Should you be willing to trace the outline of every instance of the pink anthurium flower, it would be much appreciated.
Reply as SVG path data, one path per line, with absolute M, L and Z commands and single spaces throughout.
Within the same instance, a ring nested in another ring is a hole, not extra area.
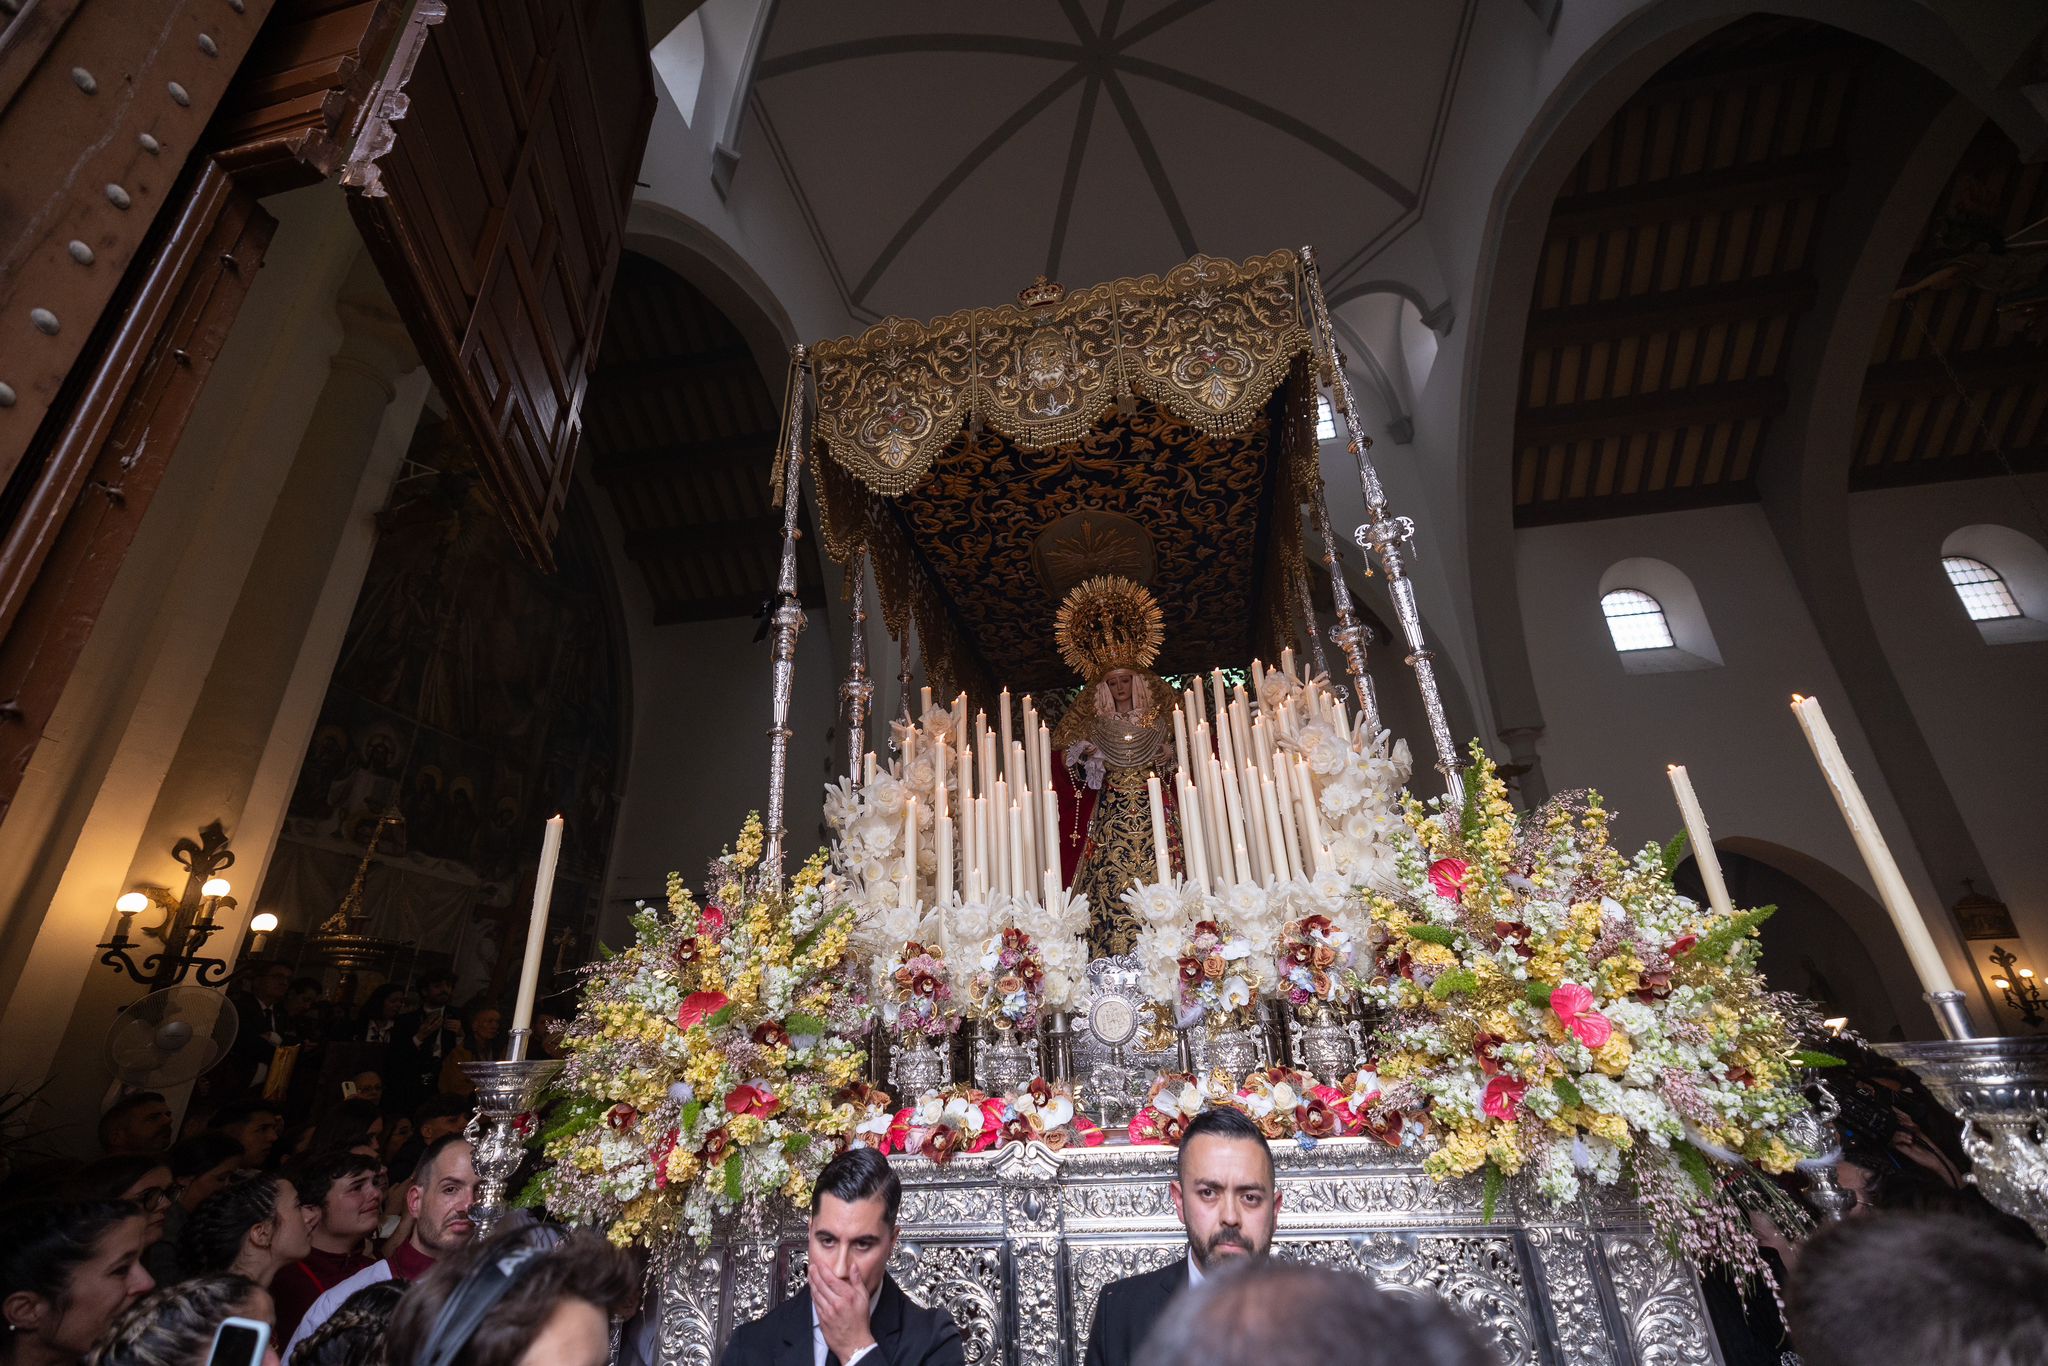
M 1429 865 L 1428 874 L 1431 884 L 1437 895 L 1446 899 L 1462 903 L 1462 891 L 1468 868 L 1467 861 L 1453 858 L 1445 858 L 1434 861 Z
M 1517 1118 L 1523 1097 L 1528 1088 L 1527 1083 L 1500 1074 L 1488 1082 L 1483 1094 L 1482 1109 L 1487 1118 L 1511 1122 Z
M 1613 1026 L 1607 1018 L 1593 1007 L 1594 994 L 1583 986 L 1564 984 L 1554 989 L 1550 999 L 1552 1008 L 1564 1029 L 1589 1049 L 1599 1049 L 1612 1038 Z

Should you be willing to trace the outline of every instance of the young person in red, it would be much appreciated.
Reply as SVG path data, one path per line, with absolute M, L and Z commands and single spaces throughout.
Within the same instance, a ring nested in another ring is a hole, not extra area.
M 475 1229 L 468 1214 L 477 1197 L 478 1181 L 468 1140 L 453 1134 L 435 1143 L 423 1157 L 407 1193 L 407 1207 L 413 1221 L 412 1233 L 385 1258 L 375 1262 L 324 1292 L 303 1316 L 287 1347 L 285 1359 L 359 1289 L 389 1280 L 415 1281 L 438 1261 L 469 1242 Z
M 288 1340 L 302 1318 L 322 1294 L 371 1264 L 374 1259 L 366 1245 L 381 1222 L 383 1190 L 380 1165 L 374 1159 L 346 1151 L 313 1157 L 291 1173 L 301 1207 L 306 1211 L 312 1249 L 304 1258 L 281 1269 L 270 1286 L 276 1309 L 276 1334 Z

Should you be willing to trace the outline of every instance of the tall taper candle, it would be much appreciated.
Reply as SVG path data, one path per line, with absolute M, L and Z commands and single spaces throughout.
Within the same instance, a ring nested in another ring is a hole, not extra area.
M 1684 766 L 1673 764 L 1666 768 L 1710 906 L 1719 916 L 1733 915 L 1733 909 L 1704 814 Z
M 1013 730 L 1011 711 L 1011 694 L 1005 687 L 1000 694 L 1000 709 L 998 722 L 1000 735 L 999 761 L 1004 765 L 1003 776 L 1008 780 L 1012 789 L 1017 788 L 1019 775 L 1008 771 Z
M 1020 898 L 1025 895 L 1028 885 L 1024 859 L 1024 850 L 1020 807 L 1013 801 L 1009 807 L 1008 822 L 1008 843 L 1010 879 L 1009 889 L 1012 895 Z
M 1849 767 L 1816 698 L 1795 696 L 1792 705 L 1796 717 L 1823 772 L 1876 885 L 1881 900 L 1892 919 L 1925 992 L 1931 996 L 1955 990 L 1946 967 Z
M 899 907 L 909 907 L 915 903 L 917 887 L 917 801 L 914 796 L 906 798 L 904 812 L 902 864 L 899 874 Z
M 1172 874 L 1169 847 L 1169 837 L 1165 822 L 1161 783 L 1156 773 L 1147 776 L 1148 797 L 1158 883 L 1170 882 Z
M 951 900 L 954 892 L 953 822 L 951 817 L 942 810 L 937 819 L 936 843 L 938 864 L 936 886 L 936 899 L 942 904 Z
M 523 1042 L 530 1031 L 546 939 L 549 911 L 564 827 L 564 817 L 557 815 L 545 821 L 542 849 L 536 875 L 534 897 L 511 1028 Z

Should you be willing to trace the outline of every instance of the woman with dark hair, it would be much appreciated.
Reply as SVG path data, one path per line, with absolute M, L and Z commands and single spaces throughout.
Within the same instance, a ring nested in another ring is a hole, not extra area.
M 173 1194 L 174 1175 L 163 1155 L 117 1155 L 98 1159 L 65 1181 L 66 1193 L 82 1200 L 118 1200 L 136 1203 L 144 1213 L 149 1244 L 163 1237 Z
M 85 1366 L 204 1366 L 217 1329 L 230 1317 L 268 1321 L 273 1310 L 266 1290 L 238 1274 L 205 1275 L 147 1294 L 118 1315 L 85 1358 Z M 264 1355 L 264 1366 L 279 1366 L 280 1356 L 274 1340 Z
M 47 1201 L 19 1204 L 0 1212 L 0 1314 L 7 1330 L 0 1338 L 0 1358 L 13 1366 L 76 1366 L 110 1318 L 155 1285 L 141 1260 L 146 1221 L 138 1206 L 122 1201 L 81 1202 Z
M 610 1316 L 631 1312 L 637 1304 L 637 1275 L 628 1255 L 588 1229 L 573 1231 L 515 1216 L 485 1243 L 471 1243 L 437 1263 L 402 1300 L 390 1326 L 386 1360 L 425 1366 L 518 1366 L 523 1361 L 549 1362 L 552 1366 L 601 1366 L 608 1360 Z
M 153 1239 L 144 1256 L 152 1276 L 159 1284 L 171 1284 L 189 1274 L 178 1259 L 177 1241 L 192 1211 L 224 1186 L 240 1168 L 244 1160 L 244 1147 L 234 1136 L 209 1131 L 177 1142 L 167 1156 L 172 1179 L 171 1198 L 161 1233 Z
M 257 1173 L 236 1181 L 209 1198 L 192 1215 L 180 1238 L 180 1260 L 193 1274 L 235 1273 L 264 1288 L 269 1309 L 268 1287 L 280 1269 L 307 1256 L 312 1247 L 306 1219 L 291 1181 L 275 1176 Z
M 365 1287 L 352 1295 L 334 1314 L 300 1342 L 292 1355 L 292 1366 L 382 1366 L 393 1359 L 385 1351 L 389 1322 L 409 1283 L 394 1279 Z

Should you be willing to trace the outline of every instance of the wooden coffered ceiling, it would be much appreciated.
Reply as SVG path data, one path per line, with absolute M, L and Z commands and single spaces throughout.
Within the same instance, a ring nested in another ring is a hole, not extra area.
M 1816 296 L 1811 254 L 1846 169 L 1845 116 L 1874 48 L 1856 37 L 1807 21 L 1754 16 L 1720 30 L 1662 69 L 1604 127 L 1565 181 L 1553 206 L 1526 336 L 1516 434 L 1515 501 L 1517 525 L 1533 525 L 1752 499 L 1764 439 L 1788 400 L 1783 369 L 1792 337 Z
M 643 574 L 659 625 L 755 614 L 775 587 L 781 546 L 781 518 L 771 505 L 770 480 L 780 407 L 737 327 L 702 294 L 668 268 L 629 251 L 621 259 L 598 366 L 591 380 L 583 416 L 592 476 L 608 492 L 623 532 L 625 552 Z M 806 607 L 823 602 L 818 556 L 810 540 L 800 542 L 799 585 Z
M 2048 257 L 2048 165 L 2022 163 L 2012 142 L 1988 123 L 1950 179 L 1899 282 L 1907 297 L 1893 299 L 1878 331 L 1858 413 L 1851 487 L 1862 488 L 2048 469 L 2048 344 L 2038 320 L 2028 329 L 2009 306 L 2002 318 L 1998 304 L 2042 285 Z

